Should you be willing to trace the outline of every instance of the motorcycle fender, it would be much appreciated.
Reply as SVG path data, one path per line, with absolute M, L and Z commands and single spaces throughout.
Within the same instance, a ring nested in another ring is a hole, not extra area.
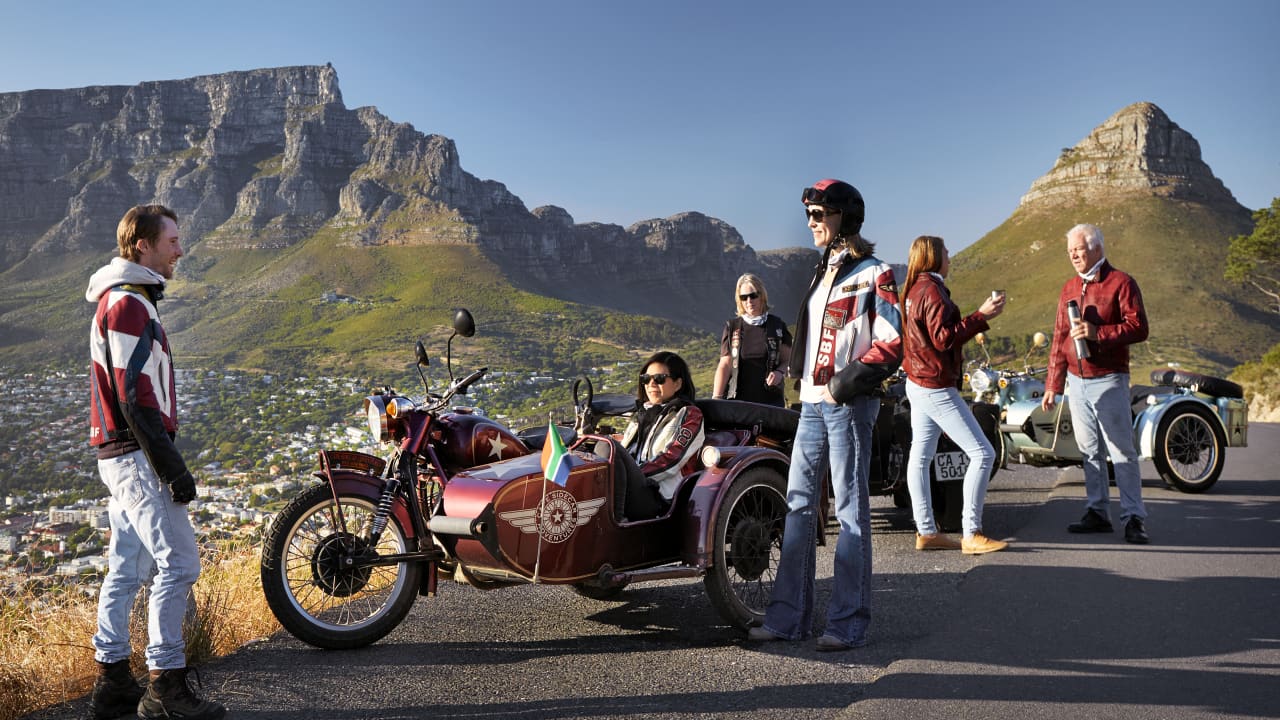
M 345 469 L 335 469 L 331 471 L 332 479 L 329 485 L 335 496 L 344 495 L 353 495 L 366 498 L 376 506 L 381 494 L 384 481 L 382 477 Z M 416 537 L 415 526 L 409 508 L 402 495 L 398 494 L 392 507 L 392 513 L 399 522 L 400 527 L 404 530 L 407 540 Z M 315 473 L 322 479 L 326 479 L 323 473 Z
M 756 467 L 769 467 L 787 478 L 790 457 L 776 450 L 759 447 L 741 448 L 724 466 L 709 468 L 702 473 L 689 496 L 686 512 L 682 525 L 682 558 L 685 563 L 701 568 L 709 567 L 711 561 L 715 530 L 722 508 L 722 502 L 734 480 L 746 471 Z
M 1155 456 L 1156 436 L 1162 418 L 1172 409 L 1189 403 L 1203 406 L 1216 421 L 1225 434 L 1226 430 L 1215 406 L 1189 394 L 1158 394 L 1150 397 L 1153 398 L 1135 418 L 1135 436 L 1140 459 L 1149 460 Z

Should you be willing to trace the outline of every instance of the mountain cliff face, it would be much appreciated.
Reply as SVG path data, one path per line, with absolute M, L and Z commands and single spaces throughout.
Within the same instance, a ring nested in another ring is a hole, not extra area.
M 762 261 L 730 225 L 694 212 L 637 223 L 628 228 L 594 223 L 576 224 L 566 211 L 550 206 L 530 211 L 499 182 L 481 180 L 463 170 L 453 141 L 386 118 L 374 108 L 346 109 L 334 69 L 327 65 L 256 70 L 120 87 L 0 93 L 0 259 L 9 267 L 68 253 L 100 253 L 112 250 L 115 225 L 125 208 L 140 202 L 160 202 L 178 211 L 194 269 L 246 251 L 278 251 L 320 234 L 339 247 L 474 245 L 504 271 L 515 285 L 562 298 L 672 318 L 688 324 L 714 328 L 731 310 L 732 281 L 746 270 L 762 274 L 777 298 L 796 296 L 814 257 Z

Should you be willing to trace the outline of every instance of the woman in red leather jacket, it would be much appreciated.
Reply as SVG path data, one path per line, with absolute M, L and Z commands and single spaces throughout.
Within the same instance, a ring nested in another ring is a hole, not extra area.
M 902 365 L 907 376 L 906 393 L 911 409 L 912 442 L 907 476 L 917 530 L 916 550 L 961 549 L 964 554 L 981 554 L 1003 549 L 1008 543 L 987 538 L 981 531 L 981 517 L 987 483 L 996 453 L 958 390 L 963 368 L 962 346 L 970 338 L 989 327 L 987 321 L 1002 313 L 1005 301 L 1003 294 L 993 293 L 974 314 L 964 317 L 952 300 L 944 282 L 950 268 L 949 255 L 942 238 L 921 235 L 910 246 L 906 281 L 902 293 L 904 313 L 903 330 L 904 359 Z M 963 539 L 959 542 L 937 531 L 931 504 L 929 470 L 940 436 L 944 431 L 970 458 L 963 482 Z

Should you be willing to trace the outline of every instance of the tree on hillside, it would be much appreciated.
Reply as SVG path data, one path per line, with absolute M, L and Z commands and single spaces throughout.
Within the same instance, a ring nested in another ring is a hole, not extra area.
M 1251 235 L 1241 235 L 1231 238 L 1224 275 L 1227 280 L 1249 284 L 1272 300 L 1274 312 L 1280 313 L 1280 197 L 1273 199 L 1270 208 L 1263 208 L 1253 213 L 1255 227 Z

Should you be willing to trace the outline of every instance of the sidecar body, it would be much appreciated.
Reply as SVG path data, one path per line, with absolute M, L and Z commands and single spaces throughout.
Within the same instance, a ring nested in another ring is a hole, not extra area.
M 454 579 L 482 586 L 533 582 L 574 585 L 583 594 L 606 597 L 631 583 L 655 579 L 706 576 L 714 602 L 717 592 L 730 595 L 715 603 L 730 622 L 744 627 L 762 616 L 777 559 L 786 511 L 785 487 L 790 445 L 798 412 L 732 401 L 699 400 L 707 433 L 702 453 L 685 468 L 685 477 L 666 512 L 655 518 L 628 520 L 618 498 L 635 466 L 614 436 L 589 434 L 579 437 L 568 449 L 569 474 L 562 485 L 546 479 L 538 452 L 454 474 L 443 486 L 437 511 L 427 519 L 427 528 L 446 559 L 440 566 L 453 569 Z

